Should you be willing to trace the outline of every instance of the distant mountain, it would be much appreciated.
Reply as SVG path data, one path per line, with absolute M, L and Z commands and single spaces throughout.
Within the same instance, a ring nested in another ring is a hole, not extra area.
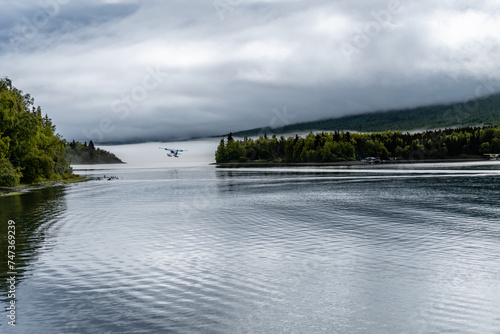
M 446 104 L 432 105 L 408 109 L 374 112 L 302 123 L 293 124 L 274 129 L 269 127 L 259 128 L 233 133 L 234 137 L 255 136 L 261 134 L 300 132 L 315 130 L 346 130 L 362 132 L 372 132 L 392 130 L 406 131 L 435 129 L 455 127 L 474 126 L 495 126 L 500 125 L 500 93 L 477 99 L 472 99 L 465 102 Z

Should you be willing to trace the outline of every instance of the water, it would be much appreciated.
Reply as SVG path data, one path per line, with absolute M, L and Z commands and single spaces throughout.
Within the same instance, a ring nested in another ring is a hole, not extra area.
M 2 273 L 6 272 L 6 221 L 16 220 L 16 264 L 18 273 L 16 291 L 16 327 L 7 326 L 6 311 L 0 321 L 0 333 L 409 333 L 500 333 L 500 166 L 499 162 L 322 168 L 219 169 L 209 165 L 218 140 L 175 144 L 190 148 L 183 158 L 169 159 L 152 144 L 130 145 L 110 148 L 130 164 L 117 166 L 76 166 L 81 174 L 119 177 L 45 189 L 20 196 L 0 198 Z M 1 297 L 6 308 L 7 286 L 2 285 Z

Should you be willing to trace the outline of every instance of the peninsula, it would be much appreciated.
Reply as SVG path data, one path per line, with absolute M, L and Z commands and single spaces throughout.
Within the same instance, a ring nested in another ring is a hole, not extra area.
M 315 134 L 311 132 L 305 138 L 297 136 L 286 138 L 281 135 L 278 139 L 275 134 L 270 138 L 264 135 L 255 140 L 246 137 L 241 140 L 235 140 L 230 132 L 226 140 L 222 139 L 215 153 L 215 160 L 218 165 L 233 166 L 239 165 L 265 166 L 272 164 L 356 164 L 361 160 L 370 157 L 376 157 L 379 161 L 392 162 L 402 161 L 407 162 L 427 162 L 446 161 L 483 160 L 486 155 L 500 153 L 500 127 L 464 127 L 466 128 L 437 130 L 415 133 L 403 133 L 399 131 L 392 131 L 368 133 L 354 133 L 339 131 L 327 133 L 323 132 Z
M 0 78 L 0 187 L 5 193 L 23 186 L 51 183 L 78 179 L 78 176 L 72 173 L 71 163 L 97 163 L 122 162 L 117 157 L 110 153 L 94 147 L 93 143 L 83 144 L 73 142 L 69 143 L 55 132 L 56 128 L 52 121 L 47 115 L 43 116 L 41 108 L 34 105 L 34 99 L 29 95 L 14 87 L 11 80 L 7 78 Z

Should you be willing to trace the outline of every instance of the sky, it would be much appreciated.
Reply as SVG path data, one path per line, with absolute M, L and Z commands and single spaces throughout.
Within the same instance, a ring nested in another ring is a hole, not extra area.
M 461 101 L 500 91 L 500 0 L 444 0 L 440 1 L 378 0 L 363 1 L 349 0 L 91 0 L 0 0 L 0 76 L 10 78 L 15 86 L 30 94 L 55 123 L 58 132 L 68 140 L 92 140 L 96 143 L 138 140 L 172 140 L 215 135 L 258 127 L 280 127 L 288 124 L 380 110 L 396 109 L 437 103 Z

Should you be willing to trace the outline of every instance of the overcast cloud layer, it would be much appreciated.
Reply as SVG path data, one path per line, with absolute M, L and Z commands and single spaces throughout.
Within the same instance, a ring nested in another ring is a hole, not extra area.
M 12 1 L 0 1 L 0 76 L 8 76 L 18 88 L 30 93 L 55 122 L 59 131 L 65 138 L 100 142 L 136 139 L 183 138 L 218 134 L 262 126 L 275 126 L 363 112 L 461 100 L 500 90 L 500 2 L 496 0 L 391 1 L 273 0 L 170 0 L 166 1 L 104 0 L 77 1 L 71 0 Z

